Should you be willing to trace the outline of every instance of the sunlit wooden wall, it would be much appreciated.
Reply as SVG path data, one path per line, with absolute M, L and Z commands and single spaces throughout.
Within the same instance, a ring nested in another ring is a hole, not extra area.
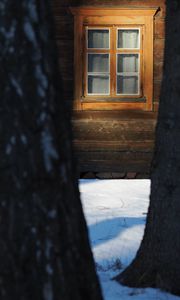
M 73 30 L 73 17 L 68 8 L 71 6 L 87 5 L 92 6 L 114 6 L 119 5 L 139 7 L 158 7 L 160 8 L 155 17 L 154 22 L 154 62 L 153 99 L 153 112 L 125 112 L 121 111 L 113 112 L 94 111 L 90 112 L 85 111 L 83 112 L 74 113 L 73 117 L 74 131 L 74 142 L 77 156 L 79 163 L 79 172 L 85 176 L 95 175 L 109 177 L 114 176 L 121 177 L 146 177 L 149 173 L 149 169 L 153 151 L 154 137 L 154 131 L 156 120 L 156 113 L 158 109 L 158 104 L 162 77 L 163 63 L 163 56 L 165 36 L 165 0 L 146 0 L 142 1 L 130 0 L 83 0 L 79 1 L 57 0 L 52 0 L 53 10 L 55 18 L 56 32 L 56 36 L 59 52 L 59 63 L 63 87 L 64 96 L 68 109 L 72 109 L 73 93 L 73 54 L 74 50 L 73 41 L 74 37 Z

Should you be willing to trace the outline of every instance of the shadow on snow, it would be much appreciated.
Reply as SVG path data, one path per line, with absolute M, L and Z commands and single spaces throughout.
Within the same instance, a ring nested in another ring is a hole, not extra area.
M 119 217 L 117 218 L 113 218 L 104 220 L 100 222 L 94 223 L 95 224 L 89 226 L 89 234 L 91 243 L 93 247 L 94 247 L 112 240 L 118 236 L 123 233 L 123 231 L 131 228 L 138 225 L 144 225 L 146 220 L 145 217 Z

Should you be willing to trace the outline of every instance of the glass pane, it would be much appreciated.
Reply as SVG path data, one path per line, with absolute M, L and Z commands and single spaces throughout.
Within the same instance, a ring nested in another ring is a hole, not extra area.
M 109 30 L 101 29 L 89 29 L 88 32 L 88 48 L 94 48 L 98 49 L 109 48 Z
M 139 48 L 139 30 L 137 29 L 119 29 L 118 32 L 118 48 L 129 48 L 127 49 L 135 48 Z
M 88 72 L 109 72 L 109 54 L 88 54 Z
M 117 61 L 117 71 L 118 73 L 131 72 L 138 72 L 139 62 L 139 55 L 137 54 L 118 54 Z
M 134 94 L 138 94 L 138 76 L 122 76 L 118 75 L 117 78 L 117 94 L 127 94 L 129 95 Z
M 109 94 L 109 76 L 90 75 L 89 75 L 88 78 L 88 94 Z

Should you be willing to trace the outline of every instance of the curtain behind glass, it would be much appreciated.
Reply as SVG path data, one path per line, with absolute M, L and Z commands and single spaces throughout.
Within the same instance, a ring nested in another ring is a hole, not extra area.
M 109 54 L 88 54 L 88 72 L 109 72 Z
M 103 49 L 103 48 L 105 49 L 109 48 L 109 30 L 103 29 L 89 29 L 88 32 L 88 48 Z
M 118 48 L 131 49 L 135 49 L 139 48 L 139 30 L 135 29 L 134 30 L 128 29 L 119 29 L 118 32 Z
M 93 75 L 89 75 L 88 78 L 88 94 L 109 94 L 109 76 Z
M 139 55 L 137 54 L 118 54 L 117 59 L 117 71 L 118 73 L 131 72 L 138 72 L 139 64 Z
M 129 95 L 134 94 L 138 94 L 138 77 L 136 76 L 124 76 L 118 75 L 117 78 L 117 94 L 125 94 Z

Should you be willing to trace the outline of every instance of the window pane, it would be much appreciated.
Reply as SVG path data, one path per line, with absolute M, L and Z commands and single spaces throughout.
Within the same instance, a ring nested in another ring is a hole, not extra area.
M 117 59 L 117 71 L 118 73 L 131 72 L 138 72 L 139 60 L 139 55 L 137 54 L 118 54 Z
M 117 78 L 117 94 L 127 94 L 129 95 L 134 94 L 138 94 L 138 76 L 124 76 L 118 75 Z
M 109 54 L 88 54 L 88 72 L 109 72 Z
M 89 29 L 88 32 L 88 48 L 94 48 L 98 49 L 109 48 L 109 30 L 101 29 L 93 29 L 95 30 Z
M 109 76 L 90 75 L 89 75 L 88 78 L 88 94 L 109 94 Z
M 134 48 L 139 48 L 139 30 L 137 29 L 119 29 L 118 32 L 118 48 L 129 48 L 127 49 Z

